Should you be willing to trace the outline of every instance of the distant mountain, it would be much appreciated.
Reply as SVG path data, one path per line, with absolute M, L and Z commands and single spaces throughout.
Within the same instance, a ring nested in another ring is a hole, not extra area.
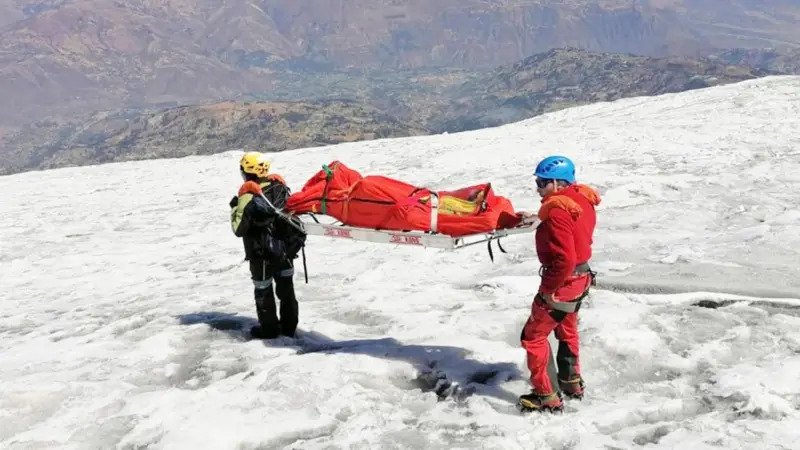
M 695 59 L 683 57 L 657 58 L 618 54 L 598 54 L 576 49 L 557 49 L 529 57 L 512 65 L 501 67 L 489 74 L 465 83 L 453 90 L 449 104 L 443 106 L 426 122 L 429 128 L 439 131 L 459 131 L 499 125 L 520 120 L 551 111 L 567 107 L 634 96 L 649 96 L 695 89 L 741 81 L 765 75 L 767 71 L 741 66 L 728 65 L 706 59 Z
M 44 118 L 120 108 L 170 106 L 227 99 L 243 99 L 242 95 L 270 93 L 283 73 L 300 71 L 429 69 L 435 67 L 490 68 L 558 47 L 575 47 L 601 52 L 619 52 L 654 56 L 703 54 L 725 48 L 800 47 L 800 4 L 795 0 L 307 0 L 191 0 L 165 0 L 154 2 L 129 2 L 113 0 L 0 0 L 0 125 L 21 125 Z
M 52 122 L 40 123 L 19 132 L 9 138 L 9 147 L 15 149 L 0 166 L 0 174 L 35 168 L 47 168 L 129 160 L 177 157 L 198 154 L 208 154 L 240 148 L 274 151 L 388 137 L 396 137 L 425 134 L 426 130 L 403 123 L 370 107 L 343 101 L 326 101 L 317 103 L 295 102 L 225 102 L 199 106 L 174 108 L 156 113 L 121 113 L 97 115 L 86 121 L 63 124 Z
M 785 51 L 780 51 L 773 49 L 747 49 L 739 48 L 725 51 L 712 56 L 713 60 L 726 64 L 743 65 L 775 73 L 786 74 L 800 74 L 800 49 Z
M 754 78 L 765 73 L 748 67 L 732 66 L 709 60 L 685 58 L 653 58 L 616 54 L 600 54 L 574 49 L 558 49 L 535 55 L 517 63 L 486 72 L 454 71 L 405 72 L 389 76 L 382 72 L 366 77 L 342 73 L 306 74 L 292 83 L 284 82 L 272 95 L 286 97 L 305 86 L 305 102 L 225 102 L 202 106 L 174 108 L 155 112 L 119 111 L 66 121 L 40 121 L 14 133 L 5 132 L 6 159 L 0 160 L 0 174 L 31 169 L 135 159 L 171 157 L 219 152 L 239 148 L 257 148 L 276 151 L 301 147 L 382 137 L 395 137 L 446 131 L 451 132 L 504 124 L 566 107 L 627 97 L 677 92 Z

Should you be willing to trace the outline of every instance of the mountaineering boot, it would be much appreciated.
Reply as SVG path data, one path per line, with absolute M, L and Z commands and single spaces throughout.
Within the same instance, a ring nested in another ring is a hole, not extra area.
M 252 338 L 257 339 L 274 339 L 280 336 L 280 332 L 276 330 L 267 331 L 259 325 L 253 326 L 250 330 L 250 334 Z
M 582 400 L 584 393 L 584 383 L 581 377 L 577 377 L 567 381 L 559 379 L 559 385 L 562 393 L 568 397 L 573 399 Z
M 523 412 L 530 412 L 537 411 L 541 412 L 546 411 L 555 412 L 559 412 L 563 410 L 563 402 L 558 394 L 556 392 L 546 395 L 542 395 L 532 392 L 529 394 L 523 395 L 519 397 L 518 404 Z

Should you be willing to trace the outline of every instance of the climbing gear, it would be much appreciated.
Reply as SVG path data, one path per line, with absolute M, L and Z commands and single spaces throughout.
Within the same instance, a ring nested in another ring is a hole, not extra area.
M 575 167 L 573 162 L 567 157 L 554 155 L 544 159 L 536 166 L 535 175 L 540 178 L 550 180 L 562 180 L 571 184 L 576 181 L 575 174 Z
M 583 299 L 588 295 L 588 291 L 577 299 L 570 301 L 554 301 L 546 298 L 541 295 L 537 295 L 536 299 L 541 303 L 539 304 L 545 305 L 551 309 L 557 311 L 568 313 L 573 313 L 578 312 L 581 306 Z
M 559 386 L 562 393 L 568 397 L 573 399 L 582 400 L 584 393 L 584 383 L 581 377 L 579 376 L 570 380 L 563 380 L 559 378 Z
M 254 175 L 260 178 L 266 178 L 270 169 L 270 163 L 262 153 L 258 152 L 246 152 L 242 157 L 240 161 L 240 171 L 244 174 Z
M 531 412 L 536 411 L 541 412 L 546 411 L 555 412 L 559 412 L 563 410 L 563 402 L 559 395 L 555 392 L 547 395 L 542 395 L 532 391 L 530 394 L 526 394 L 519 397 L 518 404 L 523 412 Z

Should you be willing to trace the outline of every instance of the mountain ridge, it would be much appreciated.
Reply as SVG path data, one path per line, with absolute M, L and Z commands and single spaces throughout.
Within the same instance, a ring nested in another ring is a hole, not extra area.
M 0 12 L 4 12 L 5 25 L 0 25 L 0 95 L 6 106 L 0 110 L 0 124 L 18 126 L 41 118 L 117 108 L 146 107 L 241 99 L 244 95 L 272 90 L 284 72 L 354 69 L 389 70 L 448 67 L 484 69 L 510 63 L 536 53 L 567 46 L 599 52 L 631 53 L 650 56 L 683 55 L 695 56 L 730 47 L 800 46 L 800 4 L 787 0 L 707 0 L 703 2 L 676 0 L 547 1 L 543 0 L 377 0 L 276 0 L 215 2 L 208 0 L 172 0 L 131 4 L 112 0 L 0 0 Z

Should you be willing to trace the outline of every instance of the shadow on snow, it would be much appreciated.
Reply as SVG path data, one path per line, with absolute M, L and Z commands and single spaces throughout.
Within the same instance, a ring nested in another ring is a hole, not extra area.
M 417 377 L 411 381 L 413 386 L 427 392 L 434 391 L 440 400 L 450 397 L 460 402 L 473 394 L 493 397 L 512 403 L 517 402 L 517 395 L 499 387 L 502 382 L 522 378 L 518 365 L 510 363 L 488 363 L 469 358 L 470 351 L 459 347 L 412 344 L 405 344 L 391 337 L 372 339 L 336 340 L 316 332 L 299 330 L 295 338 L 282 337 L 263 341 L 266 347 L 297 347 L 297 354 L 321 353 L 334 354 L 342 353 L 366 355 L 377 358 L 402 361 L 412 364 L 418 372 Z M 214 311 L 185 314 L 176 317 L 181 325 L 205 324 L 240 341 L 251 340 L 249 333 L 250 328 L 259 324 L 255 318 Z

